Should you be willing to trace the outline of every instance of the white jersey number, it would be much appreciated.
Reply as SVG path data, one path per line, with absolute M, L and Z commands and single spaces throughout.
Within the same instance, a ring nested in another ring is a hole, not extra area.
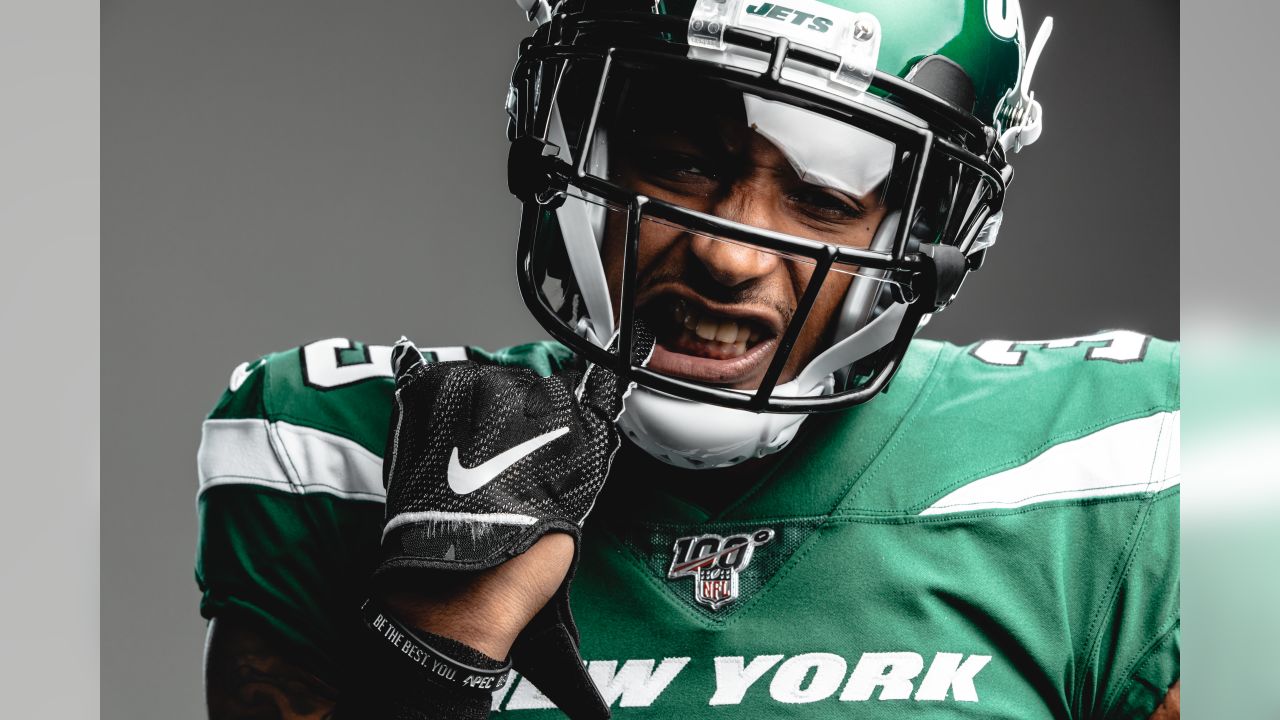
M 1119 363 L 1137 362 L 1144 358 L 1150 337 L 1137 332 L 1117 330 L 1083 337 L 1033 341 L 990 340 L 977 345 L 971 352 L 974 357 L 993 366 L 1020 366 L 1025 362 L 1026 351 L 1015 349 L 1016 346 L 1037 346 L 1049 349 L 1073 348 L 1085 343 L 1094 344 L 1085 354 L 1085 360 L 1102 360 Z
M 301 350 L 303 380 L 307 386 L 322 390 L 334 389 L 377 378 L 394 378 L 391 362 L 392 347 L 383 345 L 367 345 L 342 338 L 331 338 L 306 345 Z M 467 348 L 462 346 L 419 348 L 427 362 L 465 360 L 469 358 Z
M 333 338 L 312 343 L 301 349 L 303 378 L 308 386 L 324 390 L 345 386 L 374 378 L 392 378 L 391 346 L 358 344 L 344 338 Z

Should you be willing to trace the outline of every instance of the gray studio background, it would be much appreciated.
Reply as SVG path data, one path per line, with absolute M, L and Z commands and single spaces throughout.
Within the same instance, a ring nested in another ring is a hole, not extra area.
M 200 670 L 203 631 L 193 579 L 195 465 L 200 422 L 236 365 L 264 353 L 335 335 L 386 343 L 405 333 L 427 344 L 477 344 L 494 347 L 544 336 L 523 308 L 513 281 L 517 204 L 505 191 L 504 93 L 517 42 L 529 28 L 510 0 L 446 3 L 409 0 L 367 2 L 112 0 L 103 5 L 102 380 L 102 718 L 184 718 L 202 714 Z M 1018 171 L 998 249 L 951 309 L 930 326 L 929 335 L 965 342 L 986 336 L 1038 339 L 1126 326 L 1169 338 L 1178 336 L 1178 20 L 1167 0 L 1024 0 L 1031 32 L 1045 13 L 1058 23 L 1033 85 L 1047 112 L 1042 141 L 1014 159 Z

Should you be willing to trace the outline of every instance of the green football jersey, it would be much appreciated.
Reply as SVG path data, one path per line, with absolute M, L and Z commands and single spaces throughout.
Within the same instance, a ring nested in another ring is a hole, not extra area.
M 725 717 L 886 718 L 1147 718 L 1179 675 L 1179 404 L 1177 344 L 1116 331 L 1082 338 L 1032 342 L 990 341 L 963 347 L 918 339 L 887 393 L 849 411 L 809 417 L 795 440 L 745 485 L 731 483 L 716 501 L 715 477 L 684 473 L 625 447 L 584 530 L 581 564 L 571 594 L 590 673 L 619 718 Z M 235 615 L 258 622 L 299 654 L 321 676 L 340 686 L 367 578 L 376 560 L 383 512 L 381 466 L 393 390 L 388 348 L 332 338 L 242 364 L 204 426 L 199 456 L 199 544 L 196 568 L 204 617 Z M 537 343 L 490 353 L 474 348 L 434 348 L 431 360 L 471 359 L 555 372 L 575 359 L 559 344 Z M 562 718 L 530 682 L 515 677 L 492 701 L 499 717 Z

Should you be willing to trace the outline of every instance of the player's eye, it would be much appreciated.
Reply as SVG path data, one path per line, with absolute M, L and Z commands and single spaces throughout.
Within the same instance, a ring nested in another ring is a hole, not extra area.
M 720 173 L 711 159 L 699 154 L 677 150 L 651 146 L 642 149 L 633 155 L 632 160 L 641 175 L 658 184 L 673 190 L 688 192 L 707 192 L 719 179 Z
M 812 185 L 805 185 L 791 191 L 788 195 L 788 199 L 796 209 L 811 219 L 824 223 L 837 224 L 855 221 L 865 216 L 866 210 L 863 205 L 851 197 L 833 190 Z

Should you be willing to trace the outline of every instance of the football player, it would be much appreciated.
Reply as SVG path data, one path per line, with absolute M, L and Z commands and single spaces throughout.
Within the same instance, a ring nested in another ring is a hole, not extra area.
M 524 202 L 517 273 L 526 304 L 555 340 L 496 350 L 323 340 L 241 365 L 204 426 L 199 464 L 201 612 L 210 619 L 205 673 L 210 717 L 483 718 L 494 712 L 523 717 L 814 717 L 1166 718 L 1178 715 L 1178 347 L 1126 330 L 1068 339 L 982 342 L 963 348 L 913 337 L 919 328 L 950 303 L 996 242 L 1013 154 L 1039 137 L 1043 112 L 1029 86 L 1051 22 L 1029 39 L 1018 3 L 1005 0 L 689 0 L 521 0 L 537 31 L 521 44 L 508 98 L 511 191 Z

